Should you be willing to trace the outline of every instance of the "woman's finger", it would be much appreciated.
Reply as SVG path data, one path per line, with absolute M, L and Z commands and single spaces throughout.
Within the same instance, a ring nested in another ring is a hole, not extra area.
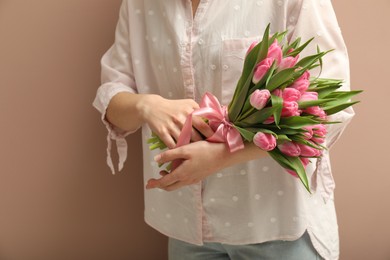
M 168 131 L 165 131 L 161 133 L 156 133 L 159 137 L 169 149 L 171 149 L 175 147 L 176 145 L 175 139 L 172 136 Z
M 198 130 L 201 134 L 207 138 L 211 137 L 214 133 L 214 132 L 211 128 L 201 117 L 197 116 L 193 116 L 193 127 Z
M 155 156 L 154 160 L 158 163 L 162 164 L 173 161 L 177 159 L 189 159 L 189 155 L 188 152 L 185 152 L 185 147 L 181 146 L 183 147 L 174 148 L 174 149 L 167 150 Z
M 196 130 L 198 129 L 192 128 L 191 135 L 191 141 L 193 142 L 200 141 L 206 139 Z
M 154 178 L 148 180 L 146 187 L 146 189 L 150 189 L 155 188 L 165 189 L 166 187 L 178 182 L 178 179 L 176 175 L 171 173 L 166 175 L 158 179 L 154 179 Z

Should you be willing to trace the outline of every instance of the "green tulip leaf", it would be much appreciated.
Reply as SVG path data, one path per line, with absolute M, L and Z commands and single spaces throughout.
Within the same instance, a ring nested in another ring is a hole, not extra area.
M 336 91 L 328 95 L 327 98 L 333 98 L 334 100 L 333 102 L 329 102 L 326 106 L 326 107 L 330 107 L 340 105 L 338 104 L 344 103 L 348 101 L 354 96 L 362 92 L 361 90 L 358 90 L 354 91 Z
M 351 106 L 360 102 L 361 101 L 356 101 L 352 102 L 349 102 L 342 104 L 331 107 L 329 107 L 323 108 L 327 115 L 331 115 L 341 111 Z
M 277 162 L 284 168 L 292 170 L 296 172 L 299 178 L 308 192 L 311 193 L 306 173 L 301 161 L 300 161 L 299 157 L 293 157 L 287 156 L 282 153 L 277 149 L 277 148 L 273 150 L 268 152 L 275 161 Z
M 301 47 L 296 48 L 291 52 L 286 55 L 287 56 L 292 56 L 294 57 L 301 53 L 309 44 L 313 41 L 314 37 L 310 39 L 300 46 Z
M 292 141 L 287 135 L 283 134 L 278 134 L 277 136 L 277 140 L 278 144 L 288 141 Z
M 283 56 L 286 56 L 288 51 L 294 49 L 296 49 L 299 45 L 301 41 L 301 37 L 298 37 L 297 39 L 290 44 L 289 45 L 285 45 L 283 48 Z
M 318 98 L 328 98 L 328 95 L 334 92 L 342 86 L 337 84 L 336 85 L 332 85 L 324 86 L 313 88 L 308 89 L 308 91 L 314 91 L 318 93 Z
M 283 107 L 283 100 L 281 97 L 271 94 L 272 107 L 276 108 L 275 109 L 273 113 L 275 124 L 277 127 L 279 124 Z
M 305 126 L 314 125 L 320 123 L 320 121 L 313 118 L 314 117 L 308 116 L 292 116 L 290 117 L 282 117 L 280 121 L 280 127 L 283 128 L 285 126 L 287 126 L 294 129 L 298 129 L 303 127 Z
M 254 133 L 243 128 L 237 127 L 239 126 L 234 126 L 240 133 L 243 138 L 249 142 L 252 142 L 253 138 L 255 134 Z
M 325 99 L 320 99 L 316 100 L 304 101 L 298 102 L 299 107 L 300 109 L 304 109 L 308 107 L 315 106 L 319 106 L 325 104 L 329 103 L 328 102 L 336 100 L 335 98 L 329 98 Z
M 247 130 L 253 133 L 255 133 L 259 132 L 271 134 L 275 136 L 276 139 L 278 136 L 275 132 L 268 129 L 263 128 L 259 128 L 253 127 L 251 128 L 244 128 Z
M 277 107 L 267 107 L 257 111 L 245 118 L 239 121 L 235 122 L 233 123 L 241 127 L 250 127 L 257 124 L 260 124 L 271 116 L 272 116 Z
M 291 82 L 291 83 L 297 78 L 295 74 L 296 67 L 292 67 L 294 68 L 290 68 L 282 70 L 278 72 L 274 75 L 272 77 L 269 81 L 265 88 L 269 90 L 270 91 L 272 91 L 279 87 L 287 82 Z

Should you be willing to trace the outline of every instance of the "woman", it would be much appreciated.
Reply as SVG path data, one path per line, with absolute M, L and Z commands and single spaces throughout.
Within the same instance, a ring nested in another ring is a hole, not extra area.
M 243 60 L 247 49 L 253 41 L 259 40 L 267 24 L 271 23 L 271 32 L 289 30 L 288 39 L 301 37 L 305 40 L 317 36 L 311 48 L 307 48 L 307 53 L 314 53 L 317 43 L 322 50 L 336 49 L 325 57 L 322 78 L 345 78 L 344 89 L 349 89 L 349 67 L 347 53 L 330 0 L 247 0 L 156 1 L 152 0 L 124 0 L 121 7 L 115 42 L 102 58 L 102 84 L 98 90 L 94 105 L 102 114 L 102 119 L 109 132 L 108 163 L 113 171 L 113 166 L 110 155 L 111 139 L 116 140 L 120 157 L 119 166 L 121 170 L 126 156 L 127 146 L 124 137 L 142 127 L 144 164 L 145 196 L 145 222 L 169 237 L 169 258 L 175 259 L 338 259 L 339 253 L 337 223 L 333 199 L 333 182 L 327 151 L 321 160 L 312 160 L 307 169 L 313 187 L 316 191 L 310 196 L 298 180 L 288 174 L 264 152 L 249 143 L 244 149 L 234 153 L 228 151 L 225 144 L 202 141 L 198 132 L 207 137 L 214 133 L 200 118 L 194 118 L 193 143 L 175 149 L 175 144 L 187 115 L 197 108 L 202 94 L 207 91 L 211 92 L 226 106 L 230 101 L 242 69 Z M 331 147 L 354 114 L 350 108 L 335 115 L 332 120 L 344 122 L 329 126 L 326 146 Z M 150 152 L 145 141 L 155 132 L 171 149 L 162 153 Z M 158 163 L 168 162 L 175 159 L 184 159 L 183 164 L 169 174 L 163 171 L 159 174 Z

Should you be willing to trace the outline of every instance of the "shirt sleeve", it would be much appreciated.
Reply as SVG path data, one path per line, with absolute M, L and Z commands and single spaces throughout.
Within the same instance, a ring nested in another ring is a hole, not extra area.
M 344 83 L 340 90 L 345 91 L 350 90 L 350 83 L 349 60 L 347 51 L 333 7 L 330 0 L 312 1 L 314 0 L 302 0 L 300 1 L 294 1 L 293 7 L 287 19 L 291 24 L 289 25 L 290 33 L 289 37 L 293 40 L 298 37 L 302 37 L 303 41 L 316 37 L 313 41 L 301 55 L 303 57 L 315 53 L 318 45 L 322 51 L 333 50 L 323 58 L 323 67 L 320 77 L 327 78 L 342 79 Z M 312 178 L 312 185 L 313 189 L 321 192 L 326 200 L 332 196 L 335 186 L 331 171 L 328 151 L 340 137 L 354 115 L 354 111 L 352 107 L 346 109 L 328 117 L 328 121 L 336 121 L 341 123 L 327 125 L 327 134 L 325 144 L 328 149 L 321 158 L 317 160 L 316 169 Z M 312 76 L 318 76 L 319 70 L 312 72 Z
M 107 140 L 107 163 L 114 175 L 115 171 L 111 155 L 112 140 L 116 140 L 116 145 L 119 158 L 118 171 L 122 170 L 125 161 L 127 157 L 127 142 L 125 138 L 127 135 L 136 131 L 128 132 L 122 130 L 110 123 L 106 118 L 106 111 L 111 99 L 117 94 L 121 92 L 138 93 L 134 76 L 130 49 L 129 24 L 128 13 L 127 0 L 123 0 L 119 13 L 119 19 L 116 27 L 114 43 L 103 56 L 101 60 L 101 86 L 98 88 L 96 96 L 93 102 L 93 106 L 101 113 L 101 119 L 108 131 Z

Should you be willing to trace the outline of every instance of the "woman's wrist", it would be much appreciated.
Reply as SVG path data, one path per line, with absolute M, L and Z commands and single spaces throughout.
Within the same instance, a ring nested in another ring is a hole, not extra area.
M 267 152 L 266 152 L 262 150 L 252 143 L 245 143 L 245 148 L 241 150 L 239 150 L 235 152 L 230 152 L 228 147 L 225 143 L 225 148 L 223 152 L 222 151 L 223 161 L 223 168 L 227 168 L 237 164 L 239 164 L 252 160 L 254 160 L 268 156 Z
M 159 101 L 157 100 L 162 98 L 161 96 L 153 94 L 138 94 L 136 99 L 134 105 L 135 110 L 133 110 L 133 114 L 135 112 L 136 113 L 138 118 L 143 122 L 141 123 L 147 123 L 150 116 L 152 112 L 151 111 L 153 107 L 158 106 Z
M 139 94 L 135 94 L 126 92 L 122 92 L 115 95 L 111 100 L 107 108 L 106 115 L 107 120 L 114 125 L 119 128 L 125 131 L 132 131 L 137 129 L 143 124 L 143 120 L 141 112 L 138 107 L 143 103 L 143 96 Z

